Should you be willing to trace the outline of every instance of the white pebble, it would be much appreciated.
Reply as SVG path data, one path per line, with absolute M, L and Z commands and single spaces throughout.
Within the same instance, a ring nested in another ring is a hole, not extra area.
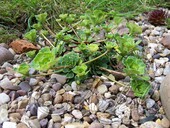
M 17 126 L 16 122 L 4 122 L 2 128 L 17 128 Z
M 107 86 L 103 84 L 101 84 L 101 85 L 97 87 L 97 91 L 101 94 L 103 94 L 108 91 Z
M 83 117 L 82 113 L 78 110 L 74 110 L 73 109 L 72 114 L 75 118 L 80 119 Z
M 10 101 L 10 97 L 5 93 L 0 93 L 0 105 L 1 105 Z

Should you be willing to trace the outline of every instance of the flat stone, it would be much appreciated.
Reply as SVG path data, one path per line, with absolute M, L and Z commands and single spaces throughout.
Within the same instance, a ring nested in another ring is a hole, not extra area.
M 164 128 L 169 128 L 170 126 L 170 122 L 169 121 L 165 116 L 161 121 L 161 126 Z
M 17 123 L 17 128 L 28 128 L 28 126 L 27 125 L 23 123 L 19 123 L 18 125 Z
M 1 46 L 0 47 L 0 54 L 1 52 L 0 57 L 0 64 L 1 64 L 7 61 L 12 60 L 14 59 L 14 55 L 8 50 L 5 48 Z
M 77 110 L 73 110 L 72 113 L 72 114 L 75 118 L 79 119 L 83 118 L 83 116 L 81 112 L 82 111 Z
M 170 35 L 167 35 L 164 37 L 163 38 L 160 42 L 167 48 L 170 49 Z
M 67 78 L 66 76 L 57 74 L 52 74 L 51 77 L 51 79 L 55 78 L 59 83 L 64 84 L 66 82 Z
M 162 105 L 165 111 L 167 117 L 170 121 L 170 106 L 169 108 L 170 104 L 170 92 L 169 94 L 170 90 L 170 74 L 168 74 L 162 82 L 160 86 L 160 94 Z
M 0 85 L 1 88 L 5 90 L 15 90 L 15 91 L 20 89 L 20 87 L 18 86 L 13 85 L 11 81 L 7 78 L 3 78 L 5 79 L 1 80 Z
M 73 123 L 67 124 L 66 123 L 65 128 L 86 128 L 88 126 L 83 123 L 75 123 L 77 122 Z
M 164 128 L 162 126 L 152 121 L 149 121 L 145 123 L 140 126 L 139 128 Z
M 17 128 L 17 126 L 16 122 L 4 122 L 2 128 Z
M 93 123 L 88 127 L 91 128 L 104 128 L 104 126 L 100 123 Z
M 7 104 L 3 104 L 5 105 L 1 105 L 0 108 L 0 124 L 8 120 L 8 112 L 7 108 L 8 108 Z
M 27 91 L 25 92 L 29 92 L 31 89 L 31 87 L 27 81 L 24 81 L 20 83 L 19 86 L 21 89 L 22 90 Z
M 24 99 L 18 102 L 18 109 L 21 109 L 26 108 L 27 104 L 28 106 L 29 99 L 27 98 Z
M 103 94 L 108 91 L 107 86 L 103 84 L 102 84 L 97 87 L 97 91 L 101 94 Z
M 5 93 L 0 93 L 0 105 L 4 104 L 10 101 L 10 97 Z
M 10 113 L 9 116 L 10 121 L 13 122 L 19 122 L 21 119 L 21 115 L 18 113 Z

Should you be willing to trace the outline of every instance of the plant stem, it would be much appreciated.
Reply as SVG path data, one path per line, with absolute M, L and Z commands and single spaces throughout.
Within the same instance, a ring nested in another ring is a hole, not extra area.
M 52 31 L 46 24 L 44 26 L 53 37 L 55 37 L 55 33 L 53 32 Z
M 93 59 L 83 63 L 83 64 L 87 64 L 92 62 L 102 57 L 108 53 L 110 51 L 108 50 L 99 56 Z
M 69 26 L 75 34 L 77 37 L 77 38 L 82 39 L 80 37 L 72 26 L 72 25 L 69 24 Z
M 51 41 L 46 38 L 44 34 L 41 34 L 46 41 L 53 47 L 55 47 L 51 42 Z

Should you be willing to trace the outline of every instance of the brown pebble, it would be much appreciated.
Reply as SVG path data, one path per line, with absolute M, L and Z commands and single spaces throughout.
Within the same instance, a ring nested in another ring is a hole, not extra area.
M 21 115 L 18 113 L 10 113 L 9 116 L 10 121 L 13 122 L 17 122 L 18 123 L 21 119 Z
M 90 117 L 86 116 L 87 117 L 83 117 L 84 122 L 92 123 L 92 119 Z
M 22 123 L 18 123 L 20 124 L 17 124 L 17 128 L 28 128 L 26 124 Z
M 45 101 L 49 101 L 52 100 L 52 96 L 48 93 L 45 93 L 41 95 L 42 100 L 45 102 Z
M 91 104 L 92 103 L 97 104 L 98 103 L 98 99 L 96 94 L 93 94 L 90 98 L 89 100 Z
M 72 102 L 73 101 L 74 95 L 69 93 L 65 93 L 61 96 L 63 96 L 63 102 Z
M 28 104 L 29 99 L 27 98 L 25 99 L 24 99 L 18 102 L 18 109 L 20 109 L 25 108 Z
M 97 112 L 97 117 L 100 118 L 109 118 L 110 116 L 110 114 L 108 113 Z
M 55 104 L 61 103 L 63 101 L 63 97 L 60 95 L 58 94 L 57 93 L 53 102 Z
M 109 89 L 110 92 L 114 94 L 117 94 L 119 90 L 119 87 L 116 85 L 112 85 Z
M 166 35 L 168 36 L 163 37 L 161 41 L 160 41 L 166 48 L 170 49 L 170 35 Z
M 133 108 L 131 114 L 132 118 L 135 122 L 139 121 L 140 117 L 138 113 L 138 110 L 135 108 Z

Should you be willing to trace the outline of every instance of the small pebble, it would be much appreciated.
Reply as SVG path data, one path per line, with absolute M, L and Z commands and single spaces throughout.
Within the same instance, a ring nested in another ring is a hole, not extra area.
M 102 84 L 97 87 L 97 91 L 101 94 L 103 94 L 108 91 L 107 86 L 103 84 Z
M 170 123 L 168 119 L 165 117 L 161 120 L 161 126 L 163 126 L 165 128 L 169 128 L 170 127 Z
M 0 105 L 4 104 L 10 101 L 10 97 L 5 93 L 0 93 Z
M 17 126 L 16 122 L 4 122 L 2 128 L 17 128 Z
M 82 111 L 77 110 L 73 110 L 72 113 L 72 114 L 75 118 L 79 119 L 83 118 L 83 116 L 81 112 Z

